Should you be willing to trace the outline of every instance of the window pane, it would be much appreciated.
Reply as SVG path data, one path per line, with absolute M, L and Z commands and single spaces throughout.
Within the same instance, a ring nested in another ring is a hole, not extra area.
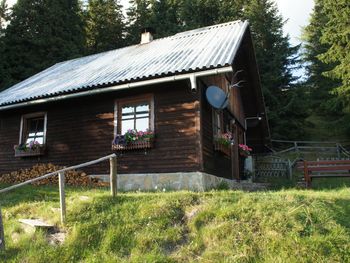
M 136 118 L 142 118 L 149 117 L 149 113 L 138 113 L 140 114 L 136 114 Z
M 143 118 L 141 119 L 137 119 L 136 122 L 136 129 L 139 131 L 144 131 L 148 129 L 149 129 L 149 118 Z
M 122 125 L 121 134 L 125 134 L 129 129 L 134 129 L 134 119 L 130 120 L 124 120 L 122 121 Z
M 126 106 L 122 108 L 122 114 L 129 113 L 133 113 L 134 111 L 134 107 L 128 106 Z
M 43 137 L 38 137 L 34 140 L 40 143 L 41 144 L 43 144 Z
M 136 108 L 136 112 L 149 111 L 149 105 L 147 104 L 143 104 L 145 105 L 138 105 Z

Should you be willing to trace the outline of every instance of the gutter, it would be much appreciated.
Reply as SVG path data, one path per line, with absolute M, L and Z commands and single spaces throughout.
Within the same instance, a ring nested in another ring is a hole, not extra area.
M 10 109 L 34 105 L 41 104 L 53 101 L 57 101 L 65 99 L 73 98 L 110 92 L 132 88 L 136 88 L 142 86 L 146 86 L 151 85 L 168 82 L 172 82 L 180 80 L 189 80 L 191 84 L 191 90 L 196 92 L 197 88 L 197 78 L 206 76 L 215 75 L 226 73 L 233 72 L 231 65 L 226 67 L 220 68 L 191 73 L 184 74 L 171 76 L 155 79 L 141 81 L 112 86 L 104 88 L 95 89 L 71 94 L 63 95 L 47 98 L 40 99 L 8 105 L 0 106 L 0 111 Z

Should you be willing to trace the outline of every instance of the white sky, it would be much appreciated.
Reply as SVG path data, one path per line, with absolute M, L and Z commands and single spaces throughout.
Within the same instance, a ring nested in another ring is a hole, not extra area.
M 301 43 L 300 39 L 302 31 L 302 27 L 305 27 L 308 23 L 310 15 L 314 6 L 314 0 L 275 0 L 280 11 L 284 19 L 288 19 L 288 20 L 284 27 L 284 32 L 289 34 L 291 38 L 291 42 L 293 45 Z

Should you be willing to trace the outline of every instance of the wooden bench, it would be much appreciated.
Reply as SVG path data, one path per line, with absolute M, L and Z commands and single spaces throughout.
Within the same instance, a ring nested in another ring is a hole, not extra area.
M 304 161 L 298 164 L 298 169 L 304 171 L 304 177 L 307 187 L 311 187 L 312 180 L 313 178 L 336 177 L 350 177 L 350 160 L 332 160 L 328 161 Z

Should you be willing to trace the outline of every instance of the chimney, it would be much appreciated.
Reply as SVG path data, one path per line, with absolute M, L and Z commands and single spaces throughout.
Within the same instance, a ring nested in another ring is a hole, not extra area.
M 141 43 L 139 44 L 145 44 L 151 42 L 153 39 L 153 35 L 155 32 L 152 28 L 148 27 L 147 28 L 143 28 L 141 32 Z

